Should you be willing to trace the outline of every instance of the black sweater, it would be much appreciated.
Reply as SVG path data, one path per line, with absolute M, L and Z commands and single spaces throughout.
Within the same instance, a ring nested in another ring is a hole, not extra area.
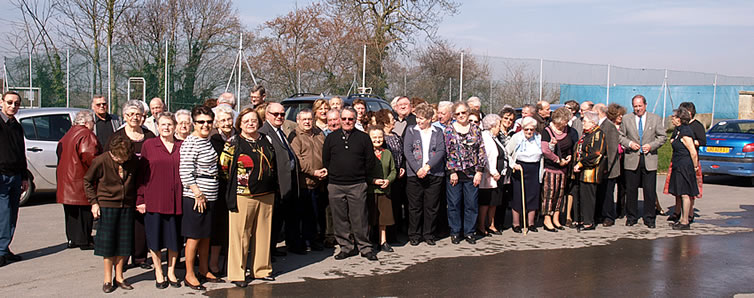
M 0 118 L 0 153 L 0 174 L 9 176 L 16 175 L 21 175 L 24 180 L 27 176 L 27 163 L 25 154 L 24 135 L 23 129 L 20 123 L 15 118 L 11 119 L 1 112 L 2 116 Z
M 376 159 L 370 137 L 365 133 L 357 129 L 353 129 L 346 139 L 346 137 L 342 129 L 338 129 L 327 136 L 324 142 L 323 153 L 323 163 L 328 172 L 329 183 L 337 185 L 348 185 L 362 183 L 370 181 L 369 172 L 374 166 Z

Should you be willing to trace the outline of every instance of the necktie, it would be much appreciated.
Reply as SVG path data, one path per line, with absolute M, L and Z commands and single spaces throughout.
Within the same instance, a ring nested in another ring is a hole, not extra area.
M 290 163 L 290 168 L 293 169 L 295 168 L 295 158 L 293 154 L 288 145 L 287 140 L 284 135 L 281 129 L 277 129 L 277 132 L 280 138 L 281 138 L 281 142 L 286 150 L 288 154 Z
M 642 117 L 639 117 L 638 129 L 639 143 L 642 144 L 643 134 L 643 126 Z

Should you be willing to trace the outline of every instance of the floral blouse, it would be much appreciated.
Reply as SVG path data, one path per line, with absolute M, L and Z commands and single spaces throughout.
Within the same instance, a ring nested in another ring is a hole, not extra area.
M 402 168 L 405 166 L 402 164 L 403 160 L 403 143 L 400 137 L 396 133 L 391 132 L 390 134 L 385 134 L 384 139 L 388 149 L 391 151 L 395 164 L 395 168 Z
M 476 124 L 470 123 L 469 131 L 465 134 L 461 134 L 455 130 L 454 125 L 449 125 L 444 129 L 446 152 L 446 168 L 449 173 L 460 172 L 472 177 L 477 172 L 483 172 L 487 165 L 487 159 L 482 137 L 481 130 Z
M 222 171 L 224 177 L 229 178 L 234 174 L 230 172 L 234 161 L 236 164 L 236 194 L 245 196 L 265 194 L 275 191 L 277 187 L 277 179 L 275 174 L 274 161 L 274 152 L 271 144 L 266 136 L 260 134 L 260 138 L 256 140 L 249 140 L 245 139 L 239 135 L 232 137 L 225 145 L 222 153 L 220 156 L 220 164 Z

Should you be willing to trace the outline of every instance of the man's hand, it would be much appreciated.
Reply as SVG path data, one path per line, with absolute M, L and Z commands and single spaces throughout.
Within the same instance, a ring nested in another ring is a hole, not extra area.
M 452 173 L 449 178 L 451 186 L 455 186 L 458 182 L 458 175 L 456 173 Z
M 629 144 L 629 146 L 631 149 L 636 151 L 640 149 L 641 148 L 639 144 L 632 141 Z
M 645 153 L 645 154 L 650 152 L 651 146 L 648 144 L 646 144 L 641 147 L 642 148 L 642 152 Z

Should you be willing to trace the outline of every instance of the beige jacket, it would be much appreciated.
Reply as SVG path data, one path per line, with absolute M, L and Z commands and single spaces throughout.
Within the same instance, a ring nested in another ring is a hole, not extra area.
M 299 181 L 305 181 L 307 189 L 313 189 L 318 187 L 323 182 L 314 176 L 315 171 L 323 168 L 322 153 L 325 137 L 320 129 L 315 126 L 307 133 L 297 127 L 293 133 L 293 138 L 291 141 L 291 146 L 300 164 Z

